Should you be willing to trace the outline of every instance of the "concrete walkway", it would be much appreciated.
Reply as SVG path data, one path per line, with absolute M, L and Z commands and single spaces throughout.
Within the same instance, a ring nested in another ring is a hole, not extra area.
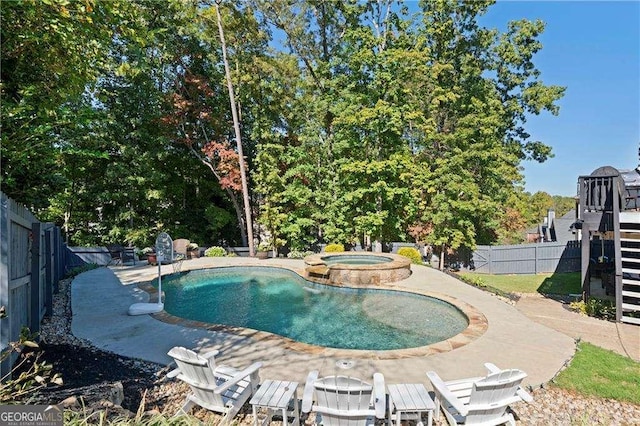
M 532 320 L 562 333 L 575 339 L 580 339 L 593 344 L 631 358 L 640 362 L 640 326 L 623 323 L 612 322 L 581 315 L 568 309 L 568 305 L 538 294 L 528 294 L 521 297 L 517 303 L 516 308 Z
M 262 380 L 284 378 L 304 383 L 308 371 L 316 369 L 325 375 L 338 373 L 336 365 L 338 358 L 324 354 L 304 353 L 283 348 L 271 339 L 256 340 L 249 335 L 239 336 L 223 332 L 184 327 L 159 321 L 148 315 L 128 317 L 127 310 L 132 303 L 148 300 L 148 294 L 137 288 L 136 283 L 157 277 L 157 268 L 139 263 L 135 266 L 100 268 L 79 275 L 72 283 L 72 332 L 78 337 L 89 340 L 97 347 L 125 356 L 166 364 L 171 361 L 166 352 L 175 345 L 203 350 L 213 348 L 220 350 L 220 361 L 239 368 L 260 360 L 265 364 L 261 371 Z M 473 306 L 484 314 L 488 321 L 488 329 L 483 335 L 470 343 L 447 352 L 425 356 L 383 360 L 373 359 L 356 359 L 354 368 L 347 373 L 369 379 L 375 371 L 383 373 L 388 383 L 411 382 L 427 383 L 425 371 L 434 370 L 447 380 L 485 374 L 483 364 L 488 361 L 505 368 L 520 368 L 528 373 L 527 384 L 536 386 L 550 380 L 574 354 L 575 344 L 573 336 L 534 321 L 510 304 L 491 294 L 467 285 L 434 269 L 413 265 L 411 277 L 396 284 L 398 289 L 419 290 L 449 295 Z M 183 262 L 182 270 L 219 266 L 242 265 L 280 266 L 300 271 L 305 265 L 301 260 L 277 259 L 262 260 L 243 258 L 200 258 Z M 163 274 L 173 273 L 172 265 L 163 265 Z

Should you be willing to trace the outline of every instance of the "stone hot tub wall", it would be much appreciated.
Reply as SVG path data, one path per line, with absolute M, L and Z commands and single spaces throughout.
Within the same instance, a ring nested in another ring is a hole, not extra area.
M 305 278 L 318 283 L 340 286 L 356 287 L 363 286 L 372 286 L 400 281 L 407 278 L 411 275 L 411 262 L 407 257 L 389 253 L 353 252 L 317 253 L 304 258 L 306 266 L 305 271 Z M 346 264 L 338 263 L 327 265 L 323 258 L 330 257 L 347 256 L 351 258 L 358 256 L 377 256 L 391 259 L 390 261 L 371 265 Z

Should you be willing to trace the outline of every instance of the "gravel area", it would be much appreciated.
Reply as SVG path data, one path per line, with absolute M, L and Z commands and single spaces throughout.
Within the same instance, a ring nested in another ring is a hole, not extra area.
M 171 415 L 178 409 L 188 391 L 187 386 L 177 381 L 165 379 L 168 368 L 156 364 L 122 357 L 96 348 L 71 334 L 70 279 L 60 282 L 60 292 L 54 296 L 53 315 L 43 322 L 40 334 L 42 340 L 43 360 L 53 365 L 53 371 L 61 373 L 64 385 L 44 388 L 24 403 L 51 404 L 63 403 L 69 409 L 85 410 L 82 412 L 102 411 L 111 416 L 122 416 L 162 414 Z M 551 386 L 545 386 L 531 392 L 534 398 L 532 404 L 518 403 L 511 407 L 519 425 L 640 425 L 640 407 L 632 404 L 574 394 Z M 105 401 L 99 389 L 108 388 L 121 388 L 124 397 L 120 405 Z M 195 417 L 206 424 L 218 424 L 221 419 L 219 415 L 200 409 L 192 412 Z M 235 419 L 238 424 L 252 424 L 251 407 L 247 404 Z M 88 405 L 86 400 L 97 388 L 100 396 Z M 309 417 L 303 419 L 305 424 L 310 425 L 314 420 L 313 412 Z M 446 425 L 443 416 L 434 425 Z

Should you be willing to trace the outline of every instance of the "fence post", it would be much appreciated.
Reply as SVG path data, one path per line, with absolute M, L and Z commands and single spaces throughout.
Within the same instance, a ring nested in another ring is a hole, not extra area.
M 30 288 L 29 328 L 31 333 L 35 333 L 39 332 L 40 320 L 40 253 L 41 235 L 42 224 L 38 222 L 32 222 L 32 246 L 31 250 L 32 254 Z
M 61 243 L 61 239 L 60 228 L 56 226 L 53 229 L 53 245 L 55 253 L 54 260 L 55 258 L 55 271 L 53 285 L 53 290 L 56 295 L 59 291 L 59 282 L 62 278 L 63 259 L 64 251 Z
M 58 257 L 59 263 L 58 273 L 59 273 L 58 279 L 56 283 L 56 292 L 60 291 L 59 290 L 59 284 L 58 282 L 64 278 L 66 274 L 66 263 L 67 253 L 68 249 L 60 229 L 58 226 L 57 236 L 58 240 L 58 247 L 59 253 Z
M 53 238 L 53 226 L 44 231 L 45 239 L 45 247 L 44 256 L 46 263 L 45 278 L 44 293 L 46 313 L 46 317 L 51 317 L 53 310 L 53 284 L 55 272 L 54 257 L 52 240 Z
M 588 222 L 584 222 L 582 225 L 581 256 L 581 271 L 582 293 L 582 298 L 585 303 L 590 296 L 590 267 L 591 245 L 591 235 Z
M 493 260 L 493 255 L 492 250 L 493 252 L 493 248 L 490 244 L 488 252 L 488 254 L 489 274 L 493 274 L 493 264 L 492 266 Z
M 534 265 L 534 274 L 537 274 L 538 272 L 538 260 L 539 262 L 538 255 L 538 251 L 539 243 L 536 243 L 534 247 L 534 258 L 535 256 Z
M 0 305 L 8 309 L 9 299 L 9 237 L 10 239 L 9 231 L 10 227 L 9 220 L 9 199 L 2 193 L 0 193 Z M 10 325 L 9 318 L 4 318 L 0 320 L 0 353 L 4 352 L 9 346 L 10 334 Z M 0 378 L 9 373 L 11 366 L 11 357 L 7 357 L 4 361 L 0 363 Z

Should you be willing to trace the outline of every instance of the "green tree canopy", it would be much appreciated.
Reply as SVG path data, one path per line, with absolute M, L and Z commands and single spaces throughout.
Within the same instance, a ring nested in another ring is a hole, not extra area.
M 567 200 L 523 193 L 522 161 L 544 161 L 552 155 L 550 146 L 531 139 L 525 128 L 528 116 L 544 113 L 556 114 L 564 88 L 545 84 L 535 64 L 545 23 L 520 19 L 510 23 L 504 33 L 478 23 L 493 1 L 426 0 L 411 9 L 394 1 L 337 2 L 253 0 L 220 3 L 231 77 L 236 95 L 253 212 L 260 222 L 258 232 L 286 242 L 290 248 L 304 249 L 323 242 L 348 243 L 415 239 L 435 246 L 442 252 L 498 241 L 517 241 L 519 230 L 555 204 L 558 215 L 568 206 Z M 160 229 L 204 244 L 244 240 L 236 181 L 238 160 L 215 9 L 213 1 L 24 0 L 2 3 L 2 187 L 9 196 L 32 207 L 49 220 L 64 225 L 70 240 L 77 243 L 128 242 L 139 245 L 150 243 Z

